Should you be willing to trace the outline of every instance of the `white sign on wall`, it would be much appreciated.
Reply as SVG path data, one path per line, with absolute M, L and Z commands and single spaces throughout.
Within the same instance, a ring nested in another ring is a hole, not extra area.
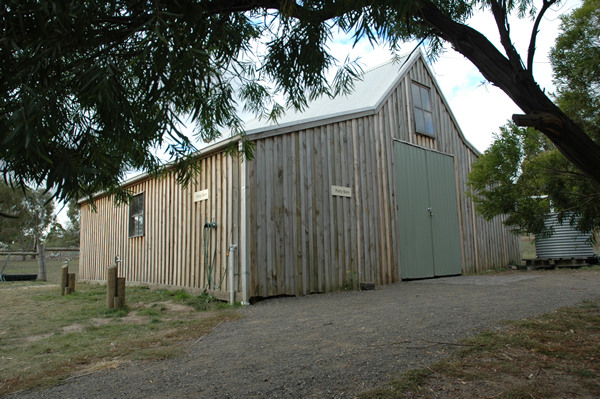
M 331 192 L 333 196 L 351 197 L 351 188 L 349 187 L 336 186 L 332 185 L 331 188 Z
M 194 193 L 194 199 L 193 197 L 194 202 L 197 202 L 207 200 L 209 197 L 209 193 L 208 189 L 207 189 L 195 192 Z

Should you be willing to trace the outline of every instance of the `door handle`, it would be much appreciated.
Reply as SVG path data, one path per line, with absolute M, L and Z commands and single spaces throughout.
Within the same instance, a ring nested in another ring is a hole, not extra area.
M 429 212 L 430 216 L 433 216 L 433 211 L 431 207 L 428 207 L 427 210 Z

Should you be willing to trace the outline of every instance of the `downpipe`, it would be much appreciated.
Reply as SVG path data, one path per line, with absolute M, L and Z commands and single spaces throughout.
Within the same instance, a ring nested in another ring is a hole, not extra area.
M 237 248 L 237 244 L 232 244 L 229 248 L 228 254 L 229 258 L 228 276 L 229 296 L 229 302 L 232 306 L 235 302 L 235 298 L 234 279 L 235 274 L 234 269 L 234 253 Z

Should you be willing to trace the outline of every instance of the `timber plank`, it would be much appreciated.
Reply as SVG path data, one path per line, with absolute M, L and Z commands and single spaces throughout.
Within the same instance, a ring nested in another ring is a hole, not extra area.
M 306 169 L 309 146 L 306 136 L 306 131 L 301 131 L 299 134 L 300 152 L 300 159 L 299 166 L 301 182 L 301 209 L 302 215 L 301 219 L 302 229 L 302 279 L 303 295 L 307 295 L 311 291 L 310 287 L 309 264 L 310 253 L 309 244 L 309 222 L 308 186 L 307 167 Z
M 327 220 L 326 197 L 326 193 L 330 193 L 328 189 L 324 188 L 324 176 L 323 171 L 327 169 L 326 161 L 325 157 L 327 153 L 323 151 L 325 145 L 324 141 L 324 128 L 322 127 L 315 130 L 316 135 L 315 140 L 314 152 L 315 156 L 315 163 L 314 167 L 315 175 L 314 190 L 316 228 L 317 232 L 316 237 L 316 249 L 318 285 L 319 292 L 325 292 L 327 289 L 328 278 L 327 277 L 327 271 L 324 258 L 327 250 L 325 246 L 327 238 L 327 233 L 326 224 L 322 221 Z
M 274 154 L 273 139 L 270 138 L 265 140 L 265 166 L 263 174 L 265 180 L 264 191 L 266 198 L 265 220 L 266 224 L 266 237 L 265 241 L 266 249 L 266 255 L 265 259 L 267 267 L 266 272 L 266 296 L 272 296 L 277 294 L 277 277 L 275 253 L 273 238 L 276 234 L 275 230 L 274 201 L 273 175 L 275 174 L 274 170 L 273 155 Z
M 261 140 L 257 144 L 256 172 L 255 177 L 256 191 L 255 189 L 256 203 L 255 202 L 257 216 L 255 221 L 257 241 L 256 242 L 257 247 L 256 262 L 256 271 L 259 287 L 258 296 L 264 296 L 268 295 L 267 286 L 267 250 L 266 245 L 267 241 L 266 220 L 267 216 L 265 211 L 267 190 L 265 183 L 265 164 L 266 160 L 265 141 Z
M 381 268 L 379 246 L 380 237 L 377 225 L 379 221 L 379 205 L 378 201 L 380 186 L 376 185 L 380 171 L 375 160 L 376 154 L 376 145 L 377 139 L 376 134 L 373 128 L 375 116 L 370 116 L 365 118 L 365 132 L 370 144 L 366 149 L 366 163 L 367 182 L 369 186 L 367 190 L 367 197 L 370 204 L 370 208 L 371 212 L 368 220 L 369 224 L 369 237 L 370 271 L 368 276 L 368 280 L 363 281 L 374 283 L 378 282 L 378 270 Z
M 392 253 L 393 249 L 391 239 L 392 235 L 390 219 L 391 210 L 389 201 L 391 196 L 389 182 L 389 178 L 390 170 L 388 166 L 388 154 L 386 148 L 389 143 L 392 129 L 395 129 L 395 117 L 397 106 L 388 107 L 389 111 L 388 117 L 389 122 L 386 123 L 386 118 L 382 116 L 380 124 L 381 130 L 379 134 L 379 148 L 381 161 L 380 168 L 381 166 L 382 179 L 381 184 L 382 192 L 381 196 L 382 200 L 383 218 L 384 225 L 382 238 L 385 254 L 385 263 L 381 267 L 385 269 L 385 285 L 395 281 L 393 270 L 393 266 Z
M 361 192 L 363 188 L 361 176 L 359 170 L 360 161 L 361 159 L 359 154 L 360 150 L 360 147 L 358 139 L 358 121 L 354 118 L 348 127 L 351 131 L 352 137 L 354 168 L 354 184 L 355 206 L 355 212 L 353 220 L 356 220 L 355 247 L 357 248 L 356 263 L 356 269 L 354 272 L 354 280 L 360 281 L 360 277 L 364 266 L 364 262 L 362 254 L 363 250 L 364 239 L 362 227 L 362 207 Z
M 362 207 L 361 209 L 362 229 L 362 239 L 360 244 L 363 250 L 363 267 L 359 269 L 358 282 L 363 282 L 370 275 L 371 267 L 370 253 L 371 239 L 369 231 L 371 212 L 370 204 L 368 200 L 368 190 L 367 161 L 366 147 L 370 144 L 368 139 L 359 146 L 359 165 L 361 165 L 359 172 L 360 176 L 361 187 L 360 191 Z M 357 136 L 361 136 L 364 137 L 365 127 L 365 122 L 363 118 L 357 120 Z
M 305 289 L 306 285 L 304 281 L 305 277 L 303 266 L 305 262 L 304 240 L 303 215 L 302 187 L 303 181 L 302 177 L 301 160 L 302 159 L 301 150 L 302 145 L 299 140 L 300 134 L 296 132 L 293 135 L 293 152 L 294 156 L 292 165 L 295 191 L 294 202 L 295 215 L 294 218 L 294 235 L 295 245 L 294 249 L 295 279 L 295 295 L 301 295 L 305 294 Z
M 305 131 L 306 142 L 307 142 L 306 162 L 304 166 L 307 170 L 306 179 L 307 203 L 307 214 L 309 218 L 308 230 L 309 264 L 308 262 L 309 272 L 309 289 L 310 293 L 319 292 L 318 279 L 318 266 L 316 261 L 317 255 L 315 233 L 316 221 L 314 185 L 315 179 L 314 141 L 315 129 L 309 129 Z
M 190 222 L 191 226 L 190 237 L 190 265 L 189 286 L 192 288 L 198 288 L 197 281 L 197 259 L 198 255 L 197 236 L 198 231 L 197 214 L 198 209 L 197 204 L 194 200 L 194 193 L 199 190 L 198 183 L 199 175 L 196 175 L 190 183 L 191 190 L 190 191 Z M 204 172 L 201 168 L 200 174 Z
M 386 156 L 387 178 L 388 197 L 389 223 L 389 235 L 388 239 L 391 250 L 390 266 L 392 271 L 392 281 L 395 282 L 400 280 L 399 259 L 399 241 L 397 235 L 397 212 L 396 208 L 395 177 L 395 166 L 393 154 L 393 146 L 392 135 L 385 134 L 384 137 L 384 148 Z M 399 109 L 394 110 L 399 114 Z
M 250 274 L 248 281 L 249 287 L 249 296 L 256 296 L 258 291 L 257 270 L 256 236 L 257 232 L 256 227 L 256 217 L 257 209 L 255 195 L 256 197 L 256 191 L 255 170 L 257 161 L 256 162 L 256 157 L 253 161 L 249 161 L 246 165 L 247 181 L 246 180 L 247 188 L 245 195 L 246 195 L 246 203 L 248 222 L 245 233 L 242 229 L 239 233 L 243 234 L 247 234 L 248 255 L 247 264 Z M 243 179 L 244 175 L 240 172 L 240 178 Z M 244 187 L 241 187 L 242 191 L 242 195 L 244 195 Z M 256 152 L 258 149 L 258 143 L 256 143 Z M 243 212 L 242 207 L 240 212 Z
M 207 220 L 207 200 L 197 202 L 198 214 L 198 229 L 199 233 L 198 246 L 199 250 L 198 251 L 199 277 L 198 275 L 199 287 L 203 289 L 207 287 L 206 272 L 206 263 L 205 261 L 206 251 L 204 247 L 204 241 L 205 237 L 204 224 Z M 204 190 L 209 189 L 207 178 L 209 171 L 208 160 L 204 158 L 201 165 L 202 171 L 200 178 L 200 183 L 199 190 Z
M 294 191 L 293 184 L 294 179 L 293 160 L 288 159 L 289 154 L 294 154 L 293 139 L 293 135 L 285 135 L 282 139 L 283 141 L 281 153 L 281 161 L 283 184 L 282 200 L 283 202 L 283 223 L 284 239 L 283 246 L 280 250 L 285 276 L 285 295 L 294 295 L 296 290 L 295 287 L 295 275 L 294 258 L 295 260 L 294 222 L 295 208 L 293 202 Z
M 344 198 L 342 202 L 343 206 L 344 252 L 344 264 L 342 272 L 342 286 L 348 286 L 348 278 L 357 272 L 357 261 L 358 257 L 357 252 L 358 245 L 356 243 L 356 216 L 355 212 L 356 208 L 354 205 L 357 199 L 356 190 L 357 183 L 355 179 L 354 166 L 354 148 L 352 135 L 350 129 L 349 123 L 340 123 L 340 133 L 342 137 L 342 179 L 349 188 L 350 186 L 352 193 L 352 198 L 348 199 Z
M 283 176 L 282 151 L 281 144 L 283 137 L 272 137 L 273 159 L 272 179 L 273 207 L 271 211 L 271 216 L 273 232 L 271 237 L 272 246 L 273 268 L 273 276 L 272 281 L 274 291 L 278 294 L 283 294 L 286 292 L 284 264 L 282 245 L 285 242 L 284 231 L 282 223 L 285 216 L 283 204 Z
M 339 272 L 341 268 L 340 262 L 339 235 L 340 230 L 337 208 L 338 210 L 338 198 L 333 196 L 330 190 L 332 185 L 344 186 L 337 174 L 337 166 L 339 166 L 339 124 L 327 125 L 328 152 L 327 155 L 329 161 L 328 166 L 328 174 L 327 191 L 329 199 L 329 218 L 330 234 L 329 255 L 328 259 L 330 271 L 330 291 L 339 290 L 340 284 Z
M 377 175 L 377 188 L 378 221 L 375 226 L 378 227 L 378 249 L 379 257 L 375 264 L 377 269 L 377 280 L 371 282 L 379 284 L 385 284 L 388 280 L 387 268 L 388 264 L 386 247 L 385 242 L 386 233 L 385 228 L 385 214 L 382 191 L 384 191 L 383 176 L 383 156 L 380 144 L 381 140 L 381 136 L 384 132 L 385 109 L 389 110 L 389 104 L 386 104 L 382 109 L 379 114 L 375 116 L 373 122 L 374 146 Z
M 340 264 L 339 279 L 340 288 L 344 288 L 348 271 L 352 269 L 352 256 L 350 248 L 351 238 L 351 221 L 349 208 L 351 203 L 355 200 L 354 189 L 354 185 L 352 181 L 351 158 L 352 151 L 350 149 L 351 140 L 347 135 L 345 122 L 337 124 L 339 132 L 340 164 L 339 174 L 342 186 L 349 187 L 353 196 L 350 198 L 338 198 L 338 220 L 340 231 L 337 236 L 340 238 L 339 245 L 340 256 L 339 259 Z

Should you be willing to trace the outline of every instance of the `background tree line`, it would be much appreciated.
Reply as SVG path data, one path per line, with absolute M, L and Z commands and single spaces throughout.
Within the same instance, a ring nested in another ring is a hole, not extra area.
M 241 137 L 241 154 L 252 158 L 252 144 L 244 138 L 243 124 L 238 114 L 239 105 L 259 116 L 275 119 L 286 109 L 302 110 L 308 101 L 322 95 L 332 96 L 348 92 L 360 71 L 354 60 L 338 62 L 327 45 L 336 28 L 357 40 L 384 41 L 396 54 L 407 40 L 424 43 L 433 59 L 448 44 L 478 67 L 485 79 L 505 92 L 524 113 L 512 117 L 516 126 L 536 128 L 544 137 L 508 125 L 498 136 L 505 141 L 488 152 L 497 158 L 496 169 L 479 173 L 476 166 L 471 180 L 480 212 L 489 217 L 496 212 L 508 212 L 510 221 L 526 231 L 536 231 L 541 223 L 528 217 L 534 210 L 539 216 L 549 208 L 549 201 L 539 200 L 543 194 L 551 197 L 553 206 L 579 216 L 581 230 L 597 226 L 597 192 L 600 185 L 600 148 L 597 129 L 598 60 L 593 52 L 598 50 L 598 0 L 586 0 L 580 13 L 564 19 L 564 33 L 552 56 L 559 88 L 554 100 L 538 86 L 534 76 L 536 42 L 547 9 L 560 4 L 560 0 L 303 0 L 182 0 L 178 1 L 96 0 L 5 0 L 0 7 L 0 165 L 5 181 L 26 191 L 28 186 L 43 187 L 63 202 L 106 191 L 128 198 L 120 183 L 130 169 L 159 174 L 162 164 L 154 149 L 165 148 L 182 183 L 189 181 L 197 167 L 194 146 L 183 130 L 182 117 L 189 117 L 197 137 L 207 142 L 219 138 L 224 129 Z M 526 51 L 520 54 L 511 37 L 510 15 L 531 19 L 532 27 Z M 499 45 L 468 25 L 468 19 L 478 10 L 492 15 L 500 41 Z M 27 237 L 40 237 L 31 227 Z M 332 82 L 325 78 L 330 72 L 336 72 Z M 278 94 L 284 99 L 281 104 L 274 100 Z M 574 93 L 588 92 L 588 98 Z
M 5 217 L 0 217 L 0 248 L 8 250 L 35 251 L 38 243 L 42 242 L 51 247 L 79 247 L 79 212 L 77 204 L 73 202 L 69 203 L 67 213 L 69 221 L 65 228 L 56 220 L 54 200 L 50 194 L 40 189 L 35 190 L 31 189 L 15 189 L 0 181 L 0 211 Z
M 538 128 L 576 169 L 589 178 L 589 184 L 600 185 L 600 146 L 583 127 L 560 109 L 536 83 L 533 67 L 538 32 L 543 32 L 544 13 L 560 0 L 344 0 L 226 0 L 157 0 L 152 2 L 133 0 L 34 0 L 5 0 L 0 7 L 0 132 L 0 171 L 13 186 L 43 186 L 63 201 L 108 190 L 127 198 L 119 184 L 130 169 L 159 173 L 162 163 L 153 149 L 165 147 L 182 182 L 188 182 L 195 168 L 194 147 L 182 128 L 181 118 L 189 118 L 199 139 L 213 141 L 225 130 L 242 136 L 242 154 L 252 157 L 252 146 L 244 137 L 243 124 L 238 114 L 238 104 L 259 116 L 275 118 L 287 108 L 303 109 L 307 102 L 320 95 L 336 95 L 352 89 L 352 81 L 360 72 L 354 60 L 340 62 L 333 57 L 328 42 L 336 29 L 349 34 L 356 40 L 383 41 L 396 53 L 408 40 L 426 44 L 433 58 L 448 44 L 472 62 L 489 82 L 503 90 L 524 113 L 513 117 L 516 124 Z M 526 54 L 520 54 L 514 45 L 509 22 L 509 15 L 532 19 L 532 29 Z M 467 23 L 474 12 L 488 12 L 494 19 L 500 41 L 499 47 Z M 332 82 L 325 79 L 329 72 L 336 74 Z M 284 101 L 273 101 L 279 93 Z

